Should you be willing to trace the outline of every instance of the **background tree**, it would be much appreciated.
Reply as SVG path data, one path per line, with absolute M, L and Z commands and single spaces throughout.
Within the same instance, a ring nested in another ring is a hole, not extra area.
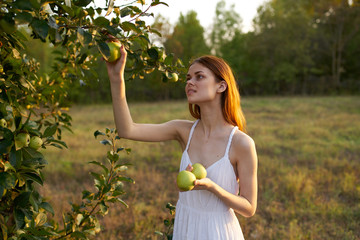
M 204 29 L 197 18 L 197 13 L 194 11 L 189 11 L 185 16 L 181 13 L 178 21 L 175 26 L 172 34 L 169 38 L 165 43 L 165 47 L 168 52 L 172 52 L 178 58 L 182 59 L 185 66 L 188 66 L 191 59 L 210 52 L 209 48 L 206 44 L 204 37 Z
M 234 8 L 234 4 L 231 5 L 227 11 L 226 4 L 224 0 L 218 2 L 216 6 L 214 20 L 210 35 L 210 39 L 211 53 L 222 57 L 223 51 L 219 48 L 225 49 L 225 48 L 231 51 L 231 49 L 225 47 L 226 44 L 234 39 L 235 36 L 241 33 L 242 25 L 242 20 L 239 14 L 235 12 Z

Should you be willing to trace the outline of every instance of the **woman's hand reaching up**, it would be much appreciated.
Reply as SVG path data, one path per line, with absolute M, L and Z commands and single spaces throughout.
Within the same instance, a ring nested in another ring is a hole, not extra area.
M 124 45 L 123 44 L 120 48 L 120 51 L 121 57 L 117 60 L 113 62 L 106 62 L 107 69 L 109 78 L 112 83 L 115 83 L 124 79 L 124 73 L 127 55 L 127 53 L 124 47 Z

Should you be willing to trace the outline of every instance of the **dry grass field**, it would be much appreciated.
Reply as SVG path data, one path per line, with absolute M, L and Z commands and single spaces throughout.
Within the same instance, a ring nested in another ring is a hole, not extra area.
M 259 162 L 259 195 L 257 214 L 251 218 L 238 217 L 246 239 L 318 239 L 340 239 L 345 240 L 360 239 L 360 97 L 248 97 L 242 99 L 242 105 L 248 124 L 248 134 L 255 140 Z M 104 231 L 93 239 L 111 240 L 120 239 L 159 239 L 153 231 L 166 229 L 162 221 L 170 216 L 165 206 L 168 202 L 175 204 L 178 192 L 174 184 L 181 156 L 181 148 L 176 142 L 148 143 L 121 140 L 122 146 L 133 149 L 130 155 L 122 154 L 123 160 L 132 163 L 127 173 L 136 183 L 127 185 L 127 192 L 123 199 L 129 204 L 129 209 L 120 204 L 111 206 L 109 213 L 102 221 Z M 93 180 L 89 172 L 93 167 L 87 162 L 105 159 L 107 147 L 99 143 L 99 139 L 95 139 L 93 133 L 97 130 L 114 127 L 112 105 L 92 105 L 90 106 L 73 106 L 70 111 L 74 133 L 64 132 L 63 138 L 70 148 L 63 150 L 48 148 L 44 153 L 49 163 L 44 172 L 46 183 L 39 191 L 52 203 L 56 213 L 55 218 L 62 219 L 61 213 L 70 209 L 69 202 L 79 202 L 82 190 L 93 188 Z M 158 123 L 177 118 L 191 119 L 184 101 L 176 102 L 142 103 L 129 104 L 134 121 L 145 123 Z

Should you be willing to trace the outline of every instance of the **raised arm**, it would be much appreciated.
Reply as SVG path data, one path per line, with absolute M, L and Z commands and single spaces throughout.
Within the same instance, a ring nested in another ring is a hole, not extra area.
M 180 132 L 185 121 L 179 120 L 175 120 L 160 124 L 138 124 L 133 122 L 127 102 L 126 97 L 124 75 L 127 53 L 123 45 L 120 50 L 121 52 L 121 58 L 114 62 L 106 62 L 108 74 L 110 79 L 112 100 L 115 124 L 119 136 L 123 138 L 142 141 L 154 141 L 177 140 L 182 141 Z

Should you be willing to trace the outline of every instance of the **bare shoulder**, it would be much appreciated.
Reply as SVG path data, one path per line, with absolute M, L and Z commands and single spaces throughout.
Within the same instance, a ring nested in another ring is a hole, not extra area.
M 241 150 L 248 150 L 255 147 L 255 143 L 253 139 L 250 136 L 243 132 L 239 130 L 237 130 L 234 135 L 233 137 L 233 141 L 232 143 L 235 148 Z
M 170 121 L 169 120 L 168 124 L 172 125 L 176 128 L 179 133 L 190 131 L 191 128 L 194 123 L 194 121 L 179 119 L 175 119 Z
M 255 142 L 250 136 L 243 132 L 239 130 L 237 130 L 234 135 L 232 142 L 231 152 L 231 156 L 233 156 L 235 161 L 238 162 L 243 162 L 245 161 L 249 163 L 256 163 L 257 161 L 257 156 L 256 151 Z

